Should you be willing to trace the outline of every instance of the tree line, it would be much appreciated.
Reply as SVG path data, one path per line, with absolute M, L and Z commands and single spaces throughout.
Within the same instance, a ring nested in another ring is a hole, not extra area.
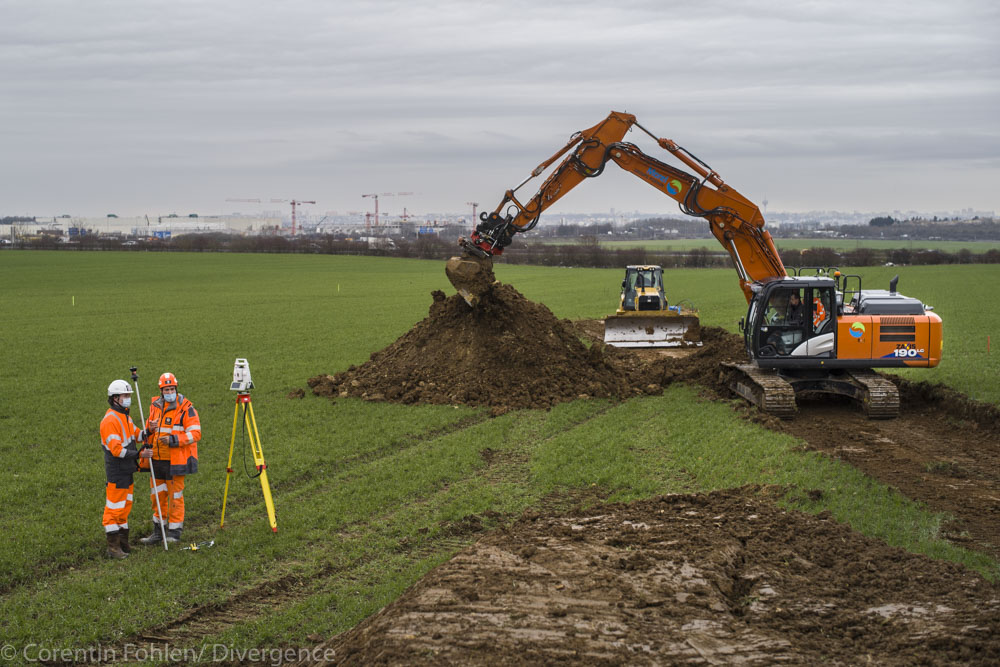
M 446 259 L 461 252 L 455 241 L 432 235 L 420 236 L 414 239 L 393 239 L 393 245 L 377 245 L 325 235 L 312 235 L 293 238 L 278 236 L 246 236 L 218 233 L 180 235 L 173 238 L 135 241 L 88 235 L 66 244 L 57 237 L 45 236 L 35 239 L 18 239 L 14 247 L 55 250 L 101 250 L 272 253 L 331 254 L 377 256 L 429 259 Z M 631 264 L 654 264 L 669 268 L 715 268 L 732 266 L 729 255 L 719 247 L 706 247 L 670 251 L 639 248 L 612 248 L 600 245 L 595 236 L 571 243 L 540 243 L 517 239 L 496 261 L 514 264 L 602 268 L 619 268 Z M 779 250 L 782 261 L 786 266 L 871 266 L 889 263 L 903 265 L 958 264 L 1000 264 L 1000 250 L 993 249 L 978 254 L 964 248 L 955 252 L 907 248 L 881 249 L 861 247 L 845 250 L 820 247 L 802 250 L 792 249 Z

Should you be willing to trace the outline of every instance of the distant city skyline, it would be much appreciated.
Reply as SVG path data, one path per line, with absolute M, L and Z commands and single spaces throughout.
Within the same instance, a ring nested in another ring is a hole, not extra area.
M 178 0 L 168 3 L 48 1 L 4 3 L 0 34 L 0 75 L 4 91 L 0 114 L 0 215 L 143 215 L 163 212 L 225 214 L 234 209 L 227 199 L 313 199 L 320 210 L 371 211 L 364 193 L 413 192 L 388 210 L 461 211 L 468 201 L 487 211 L 578 130 L 592 126 L 613 110 L 631 112 L 654 134 L 675 140 L 717 170 L 728 184 L 769 211 L 860 210 L 1000 210 L 1000 52 L 995 44 L 1000 5 L 989 0 L 904 0 L 750 4 L 731 0 L 676 6 L 650 0 L 530 2 L 526 0 L 333 3 L 305 0 L 288 3 Z M 548 215 L 590 210 L 676 211 L 664 195 L 613 166 L 600 177 L 582 184 L 549 209 Z M 625 139 L 673 163 L 647 136 L 635 130 Z M 542 182 L 536 178 L 518 192 L 528 198 Z

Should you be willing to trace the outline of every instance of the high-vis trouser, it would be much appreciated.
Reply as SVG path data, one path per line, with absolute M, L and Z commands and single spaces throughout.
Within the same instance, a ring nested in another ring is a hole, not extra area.
M 168 530 L 182 529 L 184 519 L 184 499 L 183 495 L 185 476 L 176 476 L 165 480 L 157 476 L 155 488 L 151 478 L 150 483 L 151 491 L 150 495 L 152 506 L 154 524 L 159 525 L 163 523 L 164 518 L 160 516 L 155 495 L 159 494 L 159 506 L 166 515 L 166 526 Z
M 106 503 L 103 515 L 103 525 L 106 533 L 112 533 L 129 528 L 128 519 L 133 503 L 133 485 L 129 483 L 128 487 L 120 487 L 116 484 L 109 482 L 106 487 Z

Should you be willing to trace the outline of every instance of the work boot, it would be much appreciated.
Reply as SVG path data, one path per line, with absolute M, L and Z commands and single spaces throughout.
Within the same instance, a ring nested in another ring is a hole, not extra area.
M 159 524 L 154 523 L 152 533 L 148 536 L 140 539 L 140 543 L 147 546 L 153 546 L 162 543 L 163 538 Z
M 128 553 L 123 552 L 119 545 L 119 533 L 117 532 L 106 534 L 107 540 L 107 549 L 106 556 L 111 559 L 123 559 L 128 557 Z
M 177 543 L 180 541 L 181 533 L 181 528 L 175 529 L 168 529 L 166 539 L 167 543 Z
M 119 529 L 118 533 L 119 535 L 119 546 L 122 551 L 127 555 L 131 552 L 129 542 L 129 528 Z

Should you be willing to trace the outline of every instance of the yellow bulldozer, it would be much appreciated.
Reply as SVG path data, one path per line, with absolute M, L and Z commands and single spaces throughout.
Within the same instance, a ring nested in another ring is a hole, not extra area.
M 605 318 L 604 342 L 615 347 L 643 348 L 648 347 L 678 347 L 700 344 L 700 324 L 697 311 L 680 305 L 670 306 L 666 298 L 663 284 L 662 267 L 653 265 L 628 265 L 623 281 L 620 302 L 616 313 Z

